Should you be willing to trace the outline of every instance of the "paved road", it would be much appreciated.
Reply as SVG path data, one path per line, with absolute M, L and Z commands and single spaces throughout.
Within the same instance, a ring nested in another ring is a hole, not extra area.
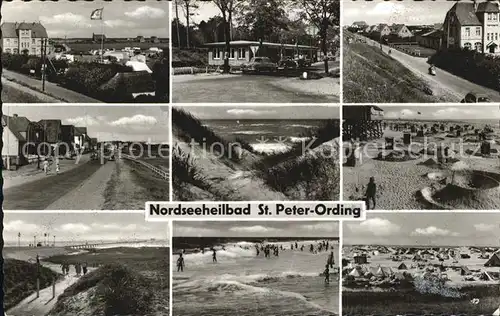
M 437 84 L 444 89 L 456 98 L 450 102 L 460 102 L 468 92 L 474 92 L 484 94 L 488 96 L 492 102 L 496 102 L 500 101 L 500 92 L 479 85 L 445 71 L 441 69 L 437 69 L 435 77 L 428 74 L 428 70 L 429 66 L 426 58 L 412 56 L 394 49 L 391 49 L 391 56 L 400 62 L 410 70 L 432 84 Z M 367 42 L 375 46 L 380 46 L 380 44 L 367 38 Z M 387 54 L 389 47 L 387 46 L 383 45 L 383 49 Z
M 233 75 L 231 76 L 215 76 L 208 78 L 193 79 L 188 81 L 182 80 L 176 80 L 176 76 L 174 76 L 173 91 L 173 102 L 180 103 L 192 103 L 201 102 L 214 103 L 218 102 L 223 103 L 324 103 L 334 102 L 339 97 L 331 98 L 325 96 L 309 95 L 286 90 L 273 85 L 273 81 L 278 79 L 272 76 L 258 75 Z
M 60 100 L 59 102 L 80 103 L 102 103 L 101 101 L 94 99 L 84 95 L 65 88 L 61 87 L 54 83 L 46 82 L 45 85 L 45 91 L 48 95 L 56 98 Z M 12 80 L 13 79 L 35 89 L 35 90 L 42 91 L 42 81 L 28 76 L 11 71 L 3 69 L 2 72 L 2 77 L 8 79 Z M 3 102 L 7 102 L 4 99 Z
M 90 161 L 68 171 L 57 175 L 49 175 L 41 179 L 30 182 L 20 185 L 11 187 L 4 190 L 4 197 L 3 208 L 6 210 L 43 210 L 60 198 L 80 185 L 98 170 L 102 167 L 99 161 Z M 94 197 L 88 196 L 89 200 Z M 72 207 L 68 205 L 68 210 Z

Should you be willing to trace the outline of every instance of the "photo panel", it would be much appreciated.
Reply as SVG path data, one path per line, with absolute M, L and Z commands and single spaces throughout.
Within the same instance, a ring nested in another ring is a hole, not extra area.
M 372 1 L 343 1 L 343 103 L 479 103 L 500 101 L 499 89 L 500 85 L 496 59 L 500 53 L 500 14 L 499 3 L 491 1 L 391 1 L 376 0 Z
M 5 212 L 3 238 L 5 243 L 3 249 L 3 271 L 5 278 L 4 288 L 5 292 L 4 307 L 7 315 L 17 316 L 26 315 L 40 316 L 111 315 L 170 315 L 170 239 L 171 233 L 168 229 L 168 223 L 145 222 L 143 213 L 97 213 L 91 212 L 69 213 L 56 213 L 38 212 L 35 217 L 33 213 L 15 212 Z
M 56 105 L 20 106 L 4 105 L 2 123 L 4 130 L 2 155 L 4 168 L 3 173 L 3 209 L 11 210 L 143 210 L 147 201 L 161 200 L 165 201 L 169 200 L 170 182 L 170 124 L 168 108 L 156 106 L 84 106 Z
M 495 315 L 500 312 L 498 302 L 499 267 L 500 265 L 498 224 L 500 215 L 495 213 L 379 213 L 373 212 L 368 214 L 365 222 L 343 224 L 342 273 L 342 315 L 356 315 Z
M 173 249 L 172 265 L 173 315 L 199 315 L 201 309 L 205 316 L 230 315 L 236 313 L 246 315 L 339 315 L 339 222 L 327 221 L 270 221 L 266 222 L 232 221 L 174 221 L 172 245 Z
M 285 106 L 206 106 L 177 106 L 172 108 L 173 141 L 172 146 L 172 177 L 174 201 L 284 201 L 288 200 L 313 201 L 339 201 L 340 183 L 340 164 L 339 149 L 340 123 L 338 106 L 313 106 L 309 105 Z
M 5 1 L 1 7 L 2 13 L 2 88 L 1 99 L 5 103 L 168 103 L 170 95 L 169 1 L 148 0 L 139 2 L 131 1 L 75 1 L 71 2 Z
M 340 103 L 340 0 L 275 0 L 271 2 L 259 0 L 231 0 L 229 1 L 176 1 L 172 3 L 172 75 L 173 84 L 172 102 L 179 103 Z
M 462 105 L 452 106 L 367 106 L 343 106 L 343 200 L 365 200 L 368 210 L 500 210 L 499 136 L 500 132 L 500 108 L 495 105 L 479 105 L 472 107 Z

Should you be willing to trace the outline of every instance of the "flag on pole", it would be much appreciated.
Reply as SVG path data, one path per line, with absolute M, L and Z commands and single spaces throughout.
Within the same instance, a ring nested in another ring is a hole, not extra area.
M 102 20 L 103 10 L 103 8 L 99 8 L 101 9 L 96 9 L 92 11 L 91 16 L 91 20 Z

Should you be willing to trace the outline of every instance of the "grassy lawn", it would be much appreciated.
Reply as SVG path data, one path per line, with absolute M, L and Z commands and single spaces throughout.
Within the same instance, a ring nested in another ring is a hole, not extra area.
M 498 308 L 499 304 L 498 298 L 500 294 L 500 287 L 497 285 L 486 285 L 482 286 L 475 286 L 465 287 L 460 290 L 462 297 L 458 298 L 451 298 L 428 294 L 421 294 L 413 289 L 403 290 L 399 289 L 395 290 L 382 292 L 368 291 L 363 290 L 359 291 L 343 291 L 342 298 L 343 315 L 403 315 L 407 314 L 424 315 L 433 314 L 437 315 L 441 314 L 446 315 L 490 315 Z M 474 298 L 479 298 L 479 304 L 472 304 L 470 301 Z
M 4 305 L 5 311 L 11 308 L 36 291 L 36 280 L 37 268 L 35 264 L 13 259 L 5 259 L 4 264 L 4 291 L 5 289 Z M 54 279 L 58 279 L 60 275 L 45 267 L 40 267 L 40 290 L 51 285 Z
M 429 95 L 425 91 L 429 88 L 426 82 L 420 79 L 400 63 L 389 56 L 381 52 L 379 48 L 362 43 L 354 43 L 350 44 L 344 43 L 344 63 L 343 74 L 344 78 L 343 85 L 344 102 L 355 103 L 405 103 L 409 102 L 426 103 L 440 102 L 439 98 Z
M 1 94 L 1 98 L 3 102 L 12 103 L 43 103 L 48 101 L 39 98 L 34 95 L 20 90 L 8 85 L 3 85 Z

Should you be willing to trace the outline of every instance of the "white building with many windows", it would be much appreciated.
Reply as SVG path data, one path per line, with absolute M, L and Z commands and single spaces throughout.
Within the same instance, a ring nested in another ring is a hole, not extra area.
M 45 27 L 39 23 L 28 23 L 24 22 L 20 23 L 16 22 L 5 22 L 0 25 L 0 27 L 2 34 L 2 52 L 7 53 L 17 54 L 40 55 L 42 46 L 42 40 L 48 37 Z
M 499 6 L 497 2 L 483 2 L 479 3 L 475 1 L 473 2 L 456 2 L 453 6 L 447 13 L 443 27 L 443 34 L 444 38 L 443 43 L 443 48 L 450 48 L 457 47 L 471 49 L 490 54 L 500 54 L 500 23 L 499 19 L 500 11 Z

